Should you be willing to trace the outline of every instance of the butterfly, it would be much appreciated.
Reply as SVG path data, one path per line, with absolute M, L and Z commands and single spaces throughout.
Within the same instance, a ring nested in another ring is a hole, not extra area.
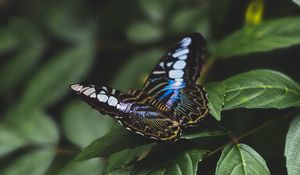
M 175 141 L 180 138 L 182 129 L 196 126 L 202 118 L 206 116 L 209 112 L 207 94 L 203 87 L 197 84 L 196 81 L 201 73 L 205 48 L 205 39 L 198 33 L 193 33 L 183 38 L 171 49 L 162 57 L 150 74 L 141 90 L 135 89 L 131 89 L 125 92 L 105 86 L 77 84 L 70 85 L 70 88 L 74 91 L 87 103 L 97 110 L 114 118 L 127 129 L 151 139 L 163 141 Z

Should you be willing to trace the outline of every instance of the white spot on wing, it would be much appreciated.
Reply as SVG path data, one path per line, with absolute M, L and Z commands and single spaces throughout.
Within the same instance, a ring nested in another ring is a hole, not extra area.
M 169 67 L 174 63 L 172 62 L 168 62 L 167 65 Z
M 187 59 L 187 55 L 181 55 L 183 56 L 179 56 L 178 59 L 182 60 L 186 60 Z
M 159 66 L 163 68 L 164 68 L 164 62 L 160 62 L 162 63 L 159 63 Z
M 91 94 L 90 97 L 92 98 L 96 98 L 96 93 L 95 92 Z
M 70 86 L 72 90 L 73 89 L 74 91 L 78 91 L 77 88 L 81 86 L 78 84 L 74 84 Z
M 182 69 L 186 66 L 186 62 L 181 60 L 178 60 L 178 62 L 177 60 L 173 66 L 174 69 Z
M 115 89 L 112 89 L 112 94 L 114 95 L 116 91 Z
M 154 71 L 153 74 L 164 74 L 166 72 L 164 71 Z
M 185 47 L 191 44 L 191 38 L 187 37 L 185 38 L 180 42 L 181 44 L 181 46 Z
M 101 102 L 106 102 L 108 99 L 107 95 L 102 94 L 98 94 L 97 97 L 97 99 Z
M 189 53 L 189 49 L 185 49 L 181 50 L 179 52 L 175 52 L 172 56 L 176 58 L 182 55 L 185 55 Z
M 87 96 L 88 96 L 94 92 L 95 92 L 95 89 L 93 88 L 89 88 L 82 93 Z
M 182 77 L 184 73 L 183 70 L 170 70 L 169 73 L 169 77 L 174 79 L 179 78 L 181 78 Z
M 110 96 L 108 100 L 108 104 L 111 106 L 116 106 L 118 102 L 117 98 L 113 97 L 115 96 Z

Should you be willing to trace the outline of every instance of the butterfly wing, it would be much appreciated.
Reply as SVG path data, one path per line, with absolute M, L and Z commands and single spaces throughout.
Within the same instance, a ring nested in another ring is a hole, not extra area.
M 151 73 L 146 82 L 143 89 L 147 94 L 157 100 L 157 103 L 161 103 L 173 110 L 175 115 L 180 121 L 182 126 L 186 127 L 197 124 L 201 118 L 203 118 L 208 112 L 206 92 L 201 86 L 194 84 L 199 77 L 202 68 L 205 45 L 203 37 L 198 32 L 185 37 L 166 54 L 162 58 Z
M 101 112 L 101 113 L 109 115 L 114 118 L 118 120 L 124 127 L 146 137 L 158 140 L 175 140 L 179 137 L 181 130 L 178 121 L 166 111 L 157 110 L 155 107 L 148 105 L 149 100 L 144 94 L 135 92 L 130 94 L 127 94 L 118 90 L 103 86 L 99 87 L 100 86 L 91 85 L 87 86 L 79 84 L 75 84 L 70 86 L 81 98 L 94 108 Z
M 167 53 L 166 53 L 155 67 L 149 76 L 144 86 L 143 90 L 149 94 L 154 94 L 158 91 L 164 89 L 177 89 L 186 87 L 186 86 L 195 84 L 195 83 L 199 76 L 202 68 L 203 62 L 203 58 L 205 47 L 205 42 L 202 36 L 198 33 L 194 33 L 185 37 L 178 43 Z

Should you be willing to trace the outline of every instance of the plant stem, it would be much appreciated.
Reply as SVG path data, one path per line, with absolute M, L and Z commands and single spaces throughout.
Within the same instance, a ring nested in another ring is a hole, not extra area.
M 264 128 L 269 125 L 279 121 L 286 118 L 293 116 L 293 113 L 294 115 L 296 111 L 294 111 L 292 112 L 277 118 L 267 121 L 260 125 L 250 130 L 244 134 L 238 137 L 236 137 L 232 134 L 229 135 L 231 139 L 231 141 L 221 146 L 207 154 L 208 155 L 203 158 L 205 159 L 211 157 L 211 156 L 219 151 L 221 151 L 225 146 L 231 142 L 235 142 L 233 143 L 238 144 L 240 140 L 254 133 L 259 130 Z

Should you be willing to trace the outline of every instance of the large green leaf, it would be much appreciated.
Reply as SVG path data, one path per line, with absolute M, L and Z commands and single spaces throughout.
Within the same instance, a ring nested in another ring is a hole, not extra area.
M 292 122 L 289 129 L 288 133 L 286 137 L 285 150 L 286 164 L 287 170 L 289 175 L 298 175 L 300 171 L 300 114 L 298 114 Z
M 281 109 L 291 107 L 300 106 L 300 87 L 298 83 L 297 83 L 287 76 L 279 72 L 268 70 L 254 70 L 248 72 L 237 75 L 224 81 L 225 89 L 225 100 L 224 109 L 230 109 L 242 107 L 249 108 L 276 108 Z
M 41 111 L 35 111 L 37 110 L 29 111 L 19 111 L 16 109 L 11 110 L 6 116 L 5 120 L 0 127 L 1 132 L 0 137 L 0 156 L 7 154 L 23 146 L 30 145 L 37 145 L 42 146 L 46 145 L 49 146 L 53 146 L 57 144 L 59 137 L 58 129 L 55 124 L 51 119 L 51 118 Z
M 46 149 L 42 150 L 36 150 L 32 152 L 26 154 L 22 156 L 17 159 L 11 164 L 4 168 L 3 172 L 0 171 L 1 175 L 22 175 L 20 174 L 27 175 L 43 175 L 45 174 L 53 159 L 55 154 L 55 150 L 51 149 Z
M 216 82 L 214 83 L 209 83 L 205 85 L 205 88 L 208 94 L 208 98 L 209 102 L 208 106 L 210 110 L 210 114 L 218 120 L 221 120 L 221 113 L 222 107 L 224 104 L 224 99 L 225 87 L 221 84 L 223 83 Z
M 111 128 L 112 124 L 112 120 L 111 118 L 100 113 L 81 101 L 79 102 L 77 101 L 70 104 L 66 109 L 63 115 L 63 122 L 64 130 L 66 135 L 69 140 L 77 145 L 82 148 L 88 145 L 89 143 L 97 138 L 101 137 L 107 133 Z
M 60 172 L 59 171 L 58 175 L 98 175 L 103 174 L 104 167 L 104 163 L 105 164 L 103 160 L 98 158 L 94 158 L 96 159 L 92 159 L 80 162 L 72 162 L 68 165 Z
M 168 153 L 162 153 L 148 157 L 140 162 L 135 164 L 133 170 L 132 168 L 131 174 L 136 175 L 134 174 L 145 175 L 143 174 L 152 175 L 160 174 L 163 175 L 195 175 L 197 174 L 198 164 L 206 153 L 207 152 L 206 150 L 196 149 L 186 149 L 179 151 L 179 150 L 167 152 Z
M 209 101 L 210 113 L 217 119 L 219 119 L 221 110 L 227 110 L 237 108 L 274 108 L 281 109 L 300 106 L 300 88 L 299 84 L 287 76 L 279 72 L 274 71 L 270 70 L 255 70 L 240 74 L 239 74 L 225 80 L 221 83 L 210 83 L 206 85 L 206 89 L 208 93 Z
M 211 49 L 212 54 L 218 57 L 224 58 L 256 52 L 269 51 L 274 49 L 288 47 L 296 44 L 300 44 L 300 17 L 288 17 L 286 18 L 278 19 L 266 21 L 257 26 L 247 26 L 229 36 L 220 42 L 215 44 Z
M 29 109 L 47 106 L 58 100 L 62 98 L 65 93 L 69 90 L 68 86 L 73 83 L 78 82 L 83 76 L 87 74 L 89 70 L 92 65 L 94 58 L 94 50 L 88 45 L 83 45 L 85 46 L 77 47 L 66 50 L 55 57 L 48 63 L 34 76 L 25 90 L 23 98 L 22 98 L 20 103 L 25 109 L 25 107 Z
M 254 150 L 250 147 L 244 144 L 235 144 L 231 143 L 226 146 L 222 152 L 222 154 L 217 164 L 216 173 L 214 174 L 219 175 L 229 175 L 227 174 L 236 175 L 270 175 L 270 173 L 266 164 L 265 160 Z
M 83 150 L 81 153 L 79 153 L 75 159 L 79 161 L 102 156 L 107 156 L 113 153 L 115 153 L 128 148 L 133 148 L 141 145 L 145 145 L 151 142 L 151 141 L 143 137 L 126 130 L 126 129 L 122 127 L 119 127 L 115 128 L 110 132 L 104 136 L 100 138 L 95 140 L 85 148 Z

